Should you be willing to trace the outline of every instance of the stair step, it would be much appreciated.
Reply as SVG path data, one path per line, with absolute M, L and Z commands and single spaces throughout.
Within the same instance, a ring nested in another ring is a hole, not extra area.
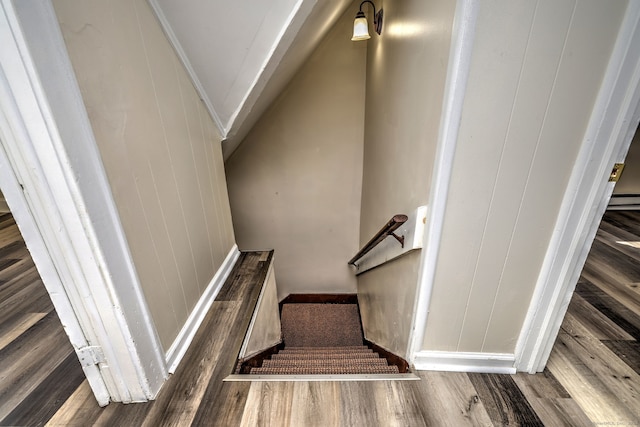
M 277 375 L 398 374 L 401 368 L 395 365 L 389 366 L 388 360 L 364 344 L 357 304 L 325 304 L 310 302 L 296 303 L 292 301 L 282 305 L 281 314 L 282 335 L 284 342 L 284 348 L 271 355 L 263 355 L 252 362 L 243 364 L 242 370 L 251 374 Z M 250 366 L 262 365 L 250 368 Z
M 348 374 L 395 374 L 399 373 L 397 366 L 342 366 L 320 367 L 298 366 L 300 367 L 289 367 L 261 368 L 252 368 L 250 373 L 260 375 L 312 375 L 333 374 L 337 375 Z
M 378 358 L 378 354 L 372 351 L 363 351 L 346 351 L 340 352 L 336 351 L 332 352 L 293 352 L 281 351 L 277 354 L 286 356 L 290 356 L 295 357 L 299 355 L 304 355 L 312 357 L 361 357 L 369 357 L 372 355 Z
M 372 350 L 366 346 L 344 346 L 342 347 L 286 347 L 280 352 L 284 352 L 284 351 L 292 353 L 297 352 L 302 352 L 306 353 L 311 352 L 327 352 L 340 353 L 358 351 L 364 351 L 371 352 Z
M 386 359 L 375 358 L 377 359 L 350 359 L 346 360 L 342 359 L 318 359 L 284 360 L 264 360 L 262 367 L 296 366 L 328 366 L 337 367 L 347 365 L 374 366 L 388 366 Z
M 323 358 L 328 359 L 333 359 L 346 360 L 354 358 L 363 359 L 375 359 L 379 358 L 379 354 L 372 352 L 359 352 L 357 353 L 329 353 L 322 355 Z M 317 353 L 289 353 L 285 351 L 280 352 L 272 355 L 271 360 L 313 359 L 320 357 Z

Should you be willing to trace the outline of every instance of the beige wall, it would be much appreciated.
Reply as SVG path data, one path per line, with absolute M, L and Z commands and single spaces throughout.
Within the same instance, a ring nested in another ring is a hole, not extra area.
M 636 131 L 625 160 L 625 167 L 619 181 L 616 183 L 613 194 L 617 195 L 640 195 L 640 132 Z
M 548 0 L 538 2 L 493 0 L 481 2 L 474 50 L 454 164 L 440 251 L 423 349 L 468 352 L 513 353 L 531 298 L 566 188 L 627 2 Z
M 427 204 L 441 114 L 455 4 L 448 0 L 426 1 L 420 0 L 403 0 L 384 3 L 384 30 L 382 36 L 374 34 L 368 42 L 364 167 L 361 212 L 360 242 L 365 243 L 392 215 L 400 213 L 409 214 L 418 206 Z M 400 355 L 406 355 L 411 326 L 420 259 L 419 253 L 413 253 L 358 277 L 358 291 L 365 335 L 370 340 Z
M 234 244 L 219 138 L 185 71 L 165 37 L 145 0 L 87 1 L 54 0 L 54 5 L 96 138 L 134 262 L 155 324 L 165 350 L 169 348 L 196 303 Z
M 355 292 L 355 277 L 346 263 L 358 249 L 358 240 L 361 186 L 366 46 L 351 43 L 350 33 L 357 6 L 352 6 L 338 21 L 274 103 L 260 119 L 226 164 L 230 198 L 238 244 L 242 250 L 275 248 L 276 257 L 275 268 L 278 279 L 278 294 L 281 299 L 291 293 L 342 293 Z

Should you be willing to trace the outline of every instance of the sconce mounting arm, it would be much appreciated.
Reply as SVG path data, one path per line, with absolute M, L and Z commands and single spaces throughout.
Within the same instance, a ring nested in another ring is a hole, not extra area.
M 373 20 L 374 28 L 377 34 L 380 35 L 382 30 L 383 11 L 382 8 L 376 13 L 376 8 L 374 3 L 370 0 L 363 0 L 359 7 L 359 11 L 356 16 L 356 18 L 365 16 L 362 8 L 365 3 L 369 3 L 373 9 L 374 15 Z

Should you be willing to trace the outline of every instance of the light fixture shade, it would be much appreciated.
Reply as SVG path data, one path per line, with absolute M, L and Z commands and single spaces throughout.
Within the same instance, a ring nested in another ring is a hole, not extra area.
M 355 41 L 371 39 L 368 30 L 368 23 L 366 17 L 360 12 L 356 17 L 354 24 L 353 38 L 350 40 Z

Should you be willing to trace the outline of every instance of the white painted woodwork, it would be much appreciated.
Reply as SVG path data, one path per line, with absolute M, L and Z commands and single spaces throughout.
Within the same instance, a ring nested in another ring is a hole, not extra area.
M 392 236 L 388 236 L 373 249 L 356 262 L 356 274 L 361 274 L 367 271 L 383 264 L 391 261 L 411 251 L 423 248 L 423 239 L 427 216 L 427 206 L 421 206 L 409 213 L 407 221 L 396 230 L 394 234 L 405 239 L 403 245 Z
M 488 1 L 480 4 L 474 49 L 456 150 L 437 265 L 422 350 L 431 351 L 513 354 L 567 186 L 626 6 L 626 2 L 576 1 L 554 1 L 542 0 L 537 2 Z
M 0 128 L 2 144 L 0 181 L 21 231 L 53 303 L 80 360 L 89 353 L 92 363 L 81 363 L 99 405 L 106 405 L 110 400 L 123 402 L 144 401 L 153 398 L 166 378 L 166 370 L 159 343 L 138 284 L 109 189 L 53 9 L 50 2 L 27 1 L 16 3 L 5 1 L 2 5 L 2 56 L 0 60 L 2 71 L 2 97 Z
M 219 135 L 180 61 L 164 34 L 148 3 L 142 0 L 86 1 L 54 0 L 53 2 L 120 218 L 147 304 L 164 350 L 169 350 L 235 243 L 228 200 Z
M 282 342 L 282 337 L 279 306 L 274 265 L 274 259 L 273 257 L 270 266 L 259 296 L 257 303 L 242 346 L 238 358 L 241 359 L 247 359 Z
M 275 249 L 279 300 L 292 293 L 355 293 L 356 279 L 347 263 L 359 248 L 359 226 L 362 171 L 366 44 L 355 44 L 343 34 L 351 32 L 356 9 L 348 9 L 329 32 L 273 105 L 260 119 L 239 148 L 226 163 L 229 194 L 238 246 L 243 250 Z
M 512 374 L 516 373 L 514 354 L 482 353 L 460 352 L 426 351 L 419 351 L 414 356 L 414 369 L 421 370 L 445 371 L 454 372 L 468 372 L 487 373 Z
M 0 60 L 2 75 L 0 90 L 1 109 L 0 122 L 0 142 L 2 146 L 0 153 L 0 183 L 13 208 L 13 215 L 32 256 L 58 315 L 74 349 L 88 345 L 81 321 L 76 315 L 71 301 L 64 289 L 64 283 L 56 271 L 54 261 L 49 253 L 44 235 L 38 232 L 37 210 L 33 214 L 22 188 L 24 185 L 18 177 L 7 151 L 19 141 L 23 143 L 29 139 L 25 128 L 24 133 L 12 132 L 11 127 L 19 128 L 22 114 L 17 105 L 6 104 L 12 100 L 11 85 L 15 85 L 8 76 L 7 63 L 20 64 L 20 49 L 10 42 L 16 38 L 11 32 L 6 16 L 6 4 L 2 4 L 3 9 L 0 18 L 0 40 L 3 46 Z M 97 365 L 82 368 L 92 392 L 100 406 L 108 404 L 111 399 L 110 391 Z M 18 69 L 18 74 L 26 77 L 27 73 L 22 69 Z M 28 93 L 25 89 L 20 88 L 24 96 Z
M 360 229 L 360 247 L 370 239 L 389 218 L 398 213 L 409 213 L 417 206 L 427 205 L 436 155 L 440 118 L 443 113 L 443 100 L 456 2 L 441 0 L 425 2 L 421 0 L 410 0 L 399 2 L 384 2 L 383 36 L 374 35 L 368 40 L 364 160 Z M 364 331 L 366 338 L 403 357 L 407 356 L 409 339 L 413 326 L 413 315 L 421 258 L 417 250 L 358 276 L 358 292 Z
M 192 0 L 177 2 L 166 0 L 149 0 L 168 36 L 179 54 L 225 141 L 225 159 L 231 154 L 255 122 L 276 97 L 338 16 L 350 2 L 349 0 L 279 0 L 267 2 L 252 0 L 245 0 L 233 2 Z

